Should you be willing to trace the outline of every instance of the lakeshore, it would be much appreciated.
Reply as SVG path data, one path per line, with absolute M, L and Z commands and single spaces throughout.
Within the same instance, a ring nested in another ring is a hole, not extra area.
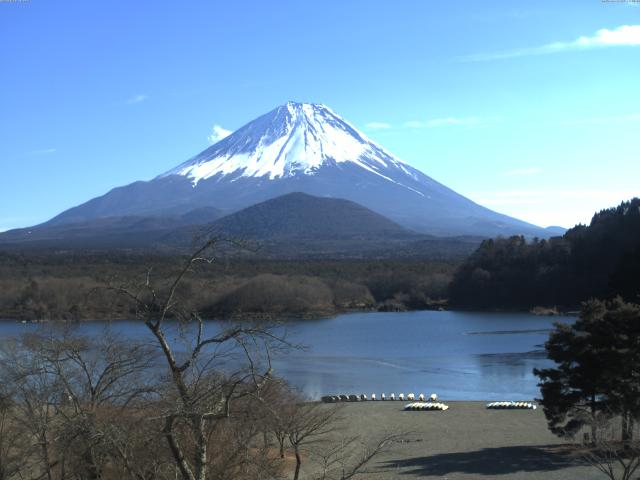
M 390 432 L 407 432 L 404 441 L 397 443 L 388 451 L 375 458 L 366 470 L 365 478 L 375 480 L 398 479 L 441 479 L 454 480 L 487 479 L 531 480 L 543 478 L 547 480 L 574 479 L 594 480 L 602 478 L 602 474 L 581 462 L 578 450 L 572 445 L 550 433 L 542 410 L 487 410 L 484 401 L 444 401 L 450 408 L 446 411 L 403 411 L 406 402 L 373 401 L 344 404 L 341 411 L 344 427 L 335 436 L 360 435 L 365 441 Z M 306 467 L 313 468 L 311 462 Z

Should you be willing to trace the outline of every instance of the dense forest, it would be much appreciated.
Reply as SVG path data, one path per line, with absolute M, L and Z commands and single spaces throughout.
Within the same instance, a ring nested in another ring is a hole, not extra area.
M 281 260 L 229 258 L 221 257 L 221 260 L 196 266 L 182 282 L 179 293 L 189 309 L 198 310 L 208 317 L 234 317 L 238 316 L 265 317 L 273 315 L 320 316 L 353 310 L 396 310 L 437 308 L 447 294 L 447 289 L 457 265 L 452 261 L 395 259 L 379 260 Z M 134 312 L 133 305 L 109 287 L 144 285 L 148 275 L 162 286 L 162 280 L 172 277 L 184 261 L 181 256 L 125 255 L 121 253 L 84 254 L 66 252 L 58 254 L 0 254 L 0 318 L 35 320 L 69 320 L 131 318 Z
M 485 240 L 466 260 L 393 258 L 379 259 L 278 259 L 237 257 L 221 255 L 219 260 L 195 268 L 181 285 L 181 295 L 192 308 L 211 318 L 246 316 L 319 316 L 354 310 L 400 310 L 438 308 L 446 304 L 453 308 L 529 310 L 537 306 L 575 311 L 581 302 L 591 298 L 612 298 L 618 294 L 627 301 L 638 302 L 640 287 L 640 199 L 634 199 L 595 214 L 589 226 L 578 225 L 561 237 L 528 240 L 521 236 Z M 171 278 L 185 257 L 178 255 L 127 254 L 122 252 L 85 253 L 68 251 L 55 253 L 0 253 L 0 317 L 33 320 L 130 318 L 133 313 L 132 305 L 107 287 L 143 285 L 148 275 L 156 279 Z
M 638 301 L 640 290 L 640 199 L 635 198 L 614 208 L 604 210 L 594 215 L 589 226 L 579 225 L 566 232 L 564 236 L 549 239 L 528 241 L 520 236 L 487 240 L 463 263 L 456 273 L 449 289 L 450 304 L 460 307 L 492 309 L 529 309 L 536 306 L 555 307 L 562 309 L 575 309 L 582 301 L 592 298 L 611 298 L 617 294 L 629 301 Z

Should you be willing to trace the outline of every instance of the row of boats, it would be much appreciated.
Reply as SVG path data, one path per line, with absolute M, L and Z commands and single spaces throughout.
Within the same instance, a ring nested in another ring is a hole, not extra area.
M 486 405 L 486 409 L 516 409 L 535 410 L 536 406 L 533 402 L 510 401 L 501 401 L 497 402 L 491 402 Z M 405 405 L 404 410 L 422 411 L 423 410 L 437 410 L 444 411 L 450 408 L 446 404 L 439 402 L 414 402 Z
M 419 394 L 417 397 L 412 393 L 405 396 L 402 392 L 397 397 L 392 393 L 388 397 L 383 393 L 378 398 L 375 393 L 368 396 L 365 394 L 347 394 L 323 396 L 321 400 L 325 403 L 350 402 L 373 401 L 397 401 L 408 401 L 413 402 L 405 405 L 404 410 L 414 411 L 433 410 L 446 411 L 450 406 L 438 401 L 435 393 L 430 395 L 427 400 L 424 394 Z M 523 401 L 498 401 L 485 404 L 487 409 L 508 409 L 535 410 L 537 407 L 535 403 Z
M 405 405 L 404 410 L 417 411 L 444 411 L 448 410 L 449 406 L 443 403 L 439 402 L 414 402 L 409 404 Z
M 538 407 L 534 403 L 530 402 L 518 401 L 500 401 L 496 402 L 491 402 L 486 405 L 486 409 L 527 409 L 534 410 Z
M 424 394 L 420 394 L 417 396 L 411 392 L 405 396 L 402 392 L 397 397 L 393 392 L 387 397 L 385 393 L 382 393 L 379 398 L 374 392 L 369 398 L 366 394 L 352 394 L 330 395 L 321 397 L 321 401 L 325 403 L 347 402 L 372 401 L 412 401 L 417 400 L 422 402 L 426 399 Z M 437 394 L 434 393 L 429 396 L 429 401 L 433 402 L 437 401 Z

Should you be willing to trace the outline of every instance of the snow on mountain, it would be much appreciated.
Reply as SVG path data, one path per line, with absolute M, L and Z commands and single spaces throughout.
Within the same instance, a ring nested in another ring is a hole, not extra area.
M 115 188 L 106 194 L 64 212 L 48 222 L 48 226 L 68 224 L 115 216 L 178 216 L 202 208 L 216 208 L 227 214 L 292 192 L 300 192 L 315 196 L 351 200 L 411 230 L 441 236 L 468 235 L 490 236 L 520 234 L 531 236 L 549 237 L 550 233 L 536 226 L 493 211 L 479 205 L 402 161 L 371 140 L 325 105 L 289 102 L 255 119 L 187 161 L 149 181 L 141 181 Z
M 390 182 L 402 184 L 383 173 L 391 169 L 399 170 L 415 179 L 416 175 L 409 170 L 409 166 L 376 144 L 325 105 L 289 102 L 246 125 L 198 155 L 160 176 L 181 175 L 190 178 L 194 185 L 218 174 L 239 177 L 266 177 L 271 180 L 299 175 L 315 175 L 324 164 L 350 162 Z

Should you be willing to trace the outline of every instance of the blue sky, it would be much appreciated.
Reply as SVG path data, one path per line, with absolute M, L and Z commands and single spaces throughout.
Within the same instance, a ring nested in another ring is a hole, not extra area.
M 120 185 L 157 176 L 208 146 L 214 131 L 233 130 L 288 100 L 324 103 L 396 155 L 455 190 L 488 207 L 540 225 L 587 223 L 594 211 L 640 194 L 640 3 L 592 0 L 534 1 L 310 1 L 164 2 L 111 0 L 107 2 L 20 0 L 0 2 L 0 230 L 34 224 Z

